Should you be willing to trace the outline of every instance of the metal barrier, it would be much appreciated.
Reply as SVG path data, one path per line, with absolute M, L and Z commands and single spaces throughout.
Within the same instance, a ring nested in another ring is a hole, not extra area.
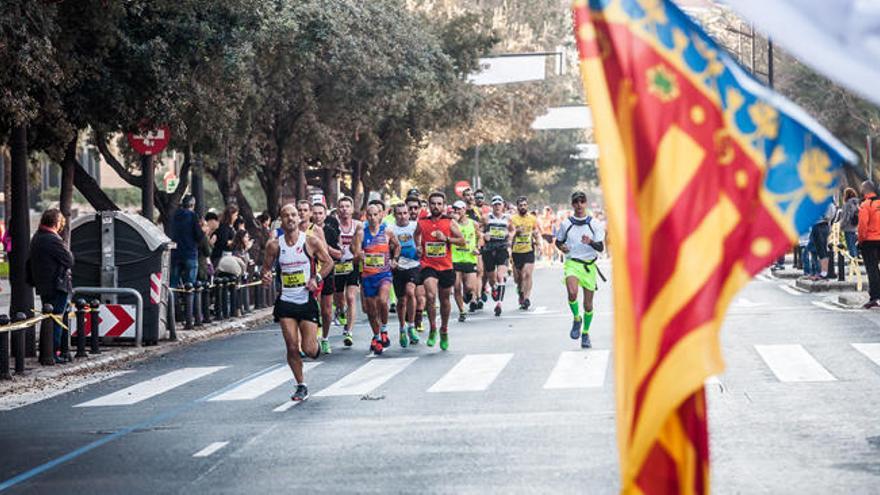
M 71 294 L 72 299 L 78 294 L 97 294 L 102 295 L 106 294 L 117 295 L 129 295 L 135 298 L 136 302 L 136 319 L 135 323 L 136 327 L 135 342 L 136 347 L 142 347 L 143 331 L 143 299 L 140 293 L 134 289 L 128 288 L 100 287 L 75 287 Z M 84 331 L 80 331 L 78 335 L 84 335 Z M 79 326 L 78 329 L 83 329 L 83 326 Z M 85 299 L 81 301 L 85 304 Z

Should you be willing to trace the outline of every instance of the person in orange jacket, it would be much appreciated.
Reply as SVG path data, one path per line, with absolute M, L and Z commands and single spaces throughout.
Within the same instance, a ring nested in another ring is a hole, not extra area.
M 880 265 L 880 226 L 880 201 L 875 184 L 871 181 L 864 181 L 861 185 L 860 190 L 864 199 L 859 208 L 857 234 L 858 244 L 861 251 L 869 281 L 869 300 L 862 308 L 867 309 L 880 306 Z

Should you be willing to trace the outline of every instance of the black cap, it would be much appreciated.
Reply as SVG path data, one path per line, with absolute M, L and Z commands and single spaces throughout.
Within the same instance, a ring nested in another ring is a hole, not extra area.
M 421 196 L 421 194 L 418 188 L 413 188 L 408 191 L 407 196 L 417 197 L 417 198 Z

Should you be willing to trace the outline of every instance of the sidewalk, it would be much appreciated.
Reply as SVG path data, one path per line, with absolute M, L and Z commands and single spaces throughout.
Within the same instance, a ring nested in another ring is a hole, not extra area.
M 243 317 L 216 322 L 193 330 L 183 330 L 180 324 L 177 329 L 177 341 L 160 341 L 159 345 L 137 348 L 129 345 L 111 346 L 101 346 L 101 354 L 75 360 L 71 363 L 52 366 L 41 366 L 36 358 L 27 358 L 23 377 L 14 375 L 12 381 L 0 381 L 0 410 L 5 410 L 42 400 L 105 378 L 109 375 L 118 374 L 119 370 L 134 362 L 157 356 L 194 343 L 258 327 L 272 320 L 272 308 L 263 308 Z

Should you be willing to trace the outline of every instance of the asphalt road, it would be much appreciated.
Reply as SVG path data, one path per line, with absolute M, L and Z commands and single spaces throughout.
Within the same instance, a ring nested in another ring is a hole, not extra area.
M 139 364 L 106 380 L 0 414 L 0 489 L 12 493 L 560 493 L 613 493 L 619 490 L 611 370 L 611 290 L 605 285 L 598 295 L 593 331 L 594 350 L 583 351 L 566 335 L 570 320 L 557 268 L 538 270 L 533 311 L 520 313 L 512 296 L 501 319 L 485 313 L 451 326 L 451 350 L 393 346 L 380 357 L 367 358 L 367 326 L 357 325 L 355 347 L 343 349 L 338 328 L 333 328 L 333 355 L 321 357 L 305 375 L 313 396 L 308 402 L 289 408 L 290 376 L 284 366 L 282 339 L 275 325 L 199 344 Z M 715 493 L 877 493 L 880 488 L 880 313 L 843 311 L 823 303 L 820 297 L 781 289 L 782 282 L 762 277 L 737 296 L 722 333 L 728 371 L 708 385 Z

